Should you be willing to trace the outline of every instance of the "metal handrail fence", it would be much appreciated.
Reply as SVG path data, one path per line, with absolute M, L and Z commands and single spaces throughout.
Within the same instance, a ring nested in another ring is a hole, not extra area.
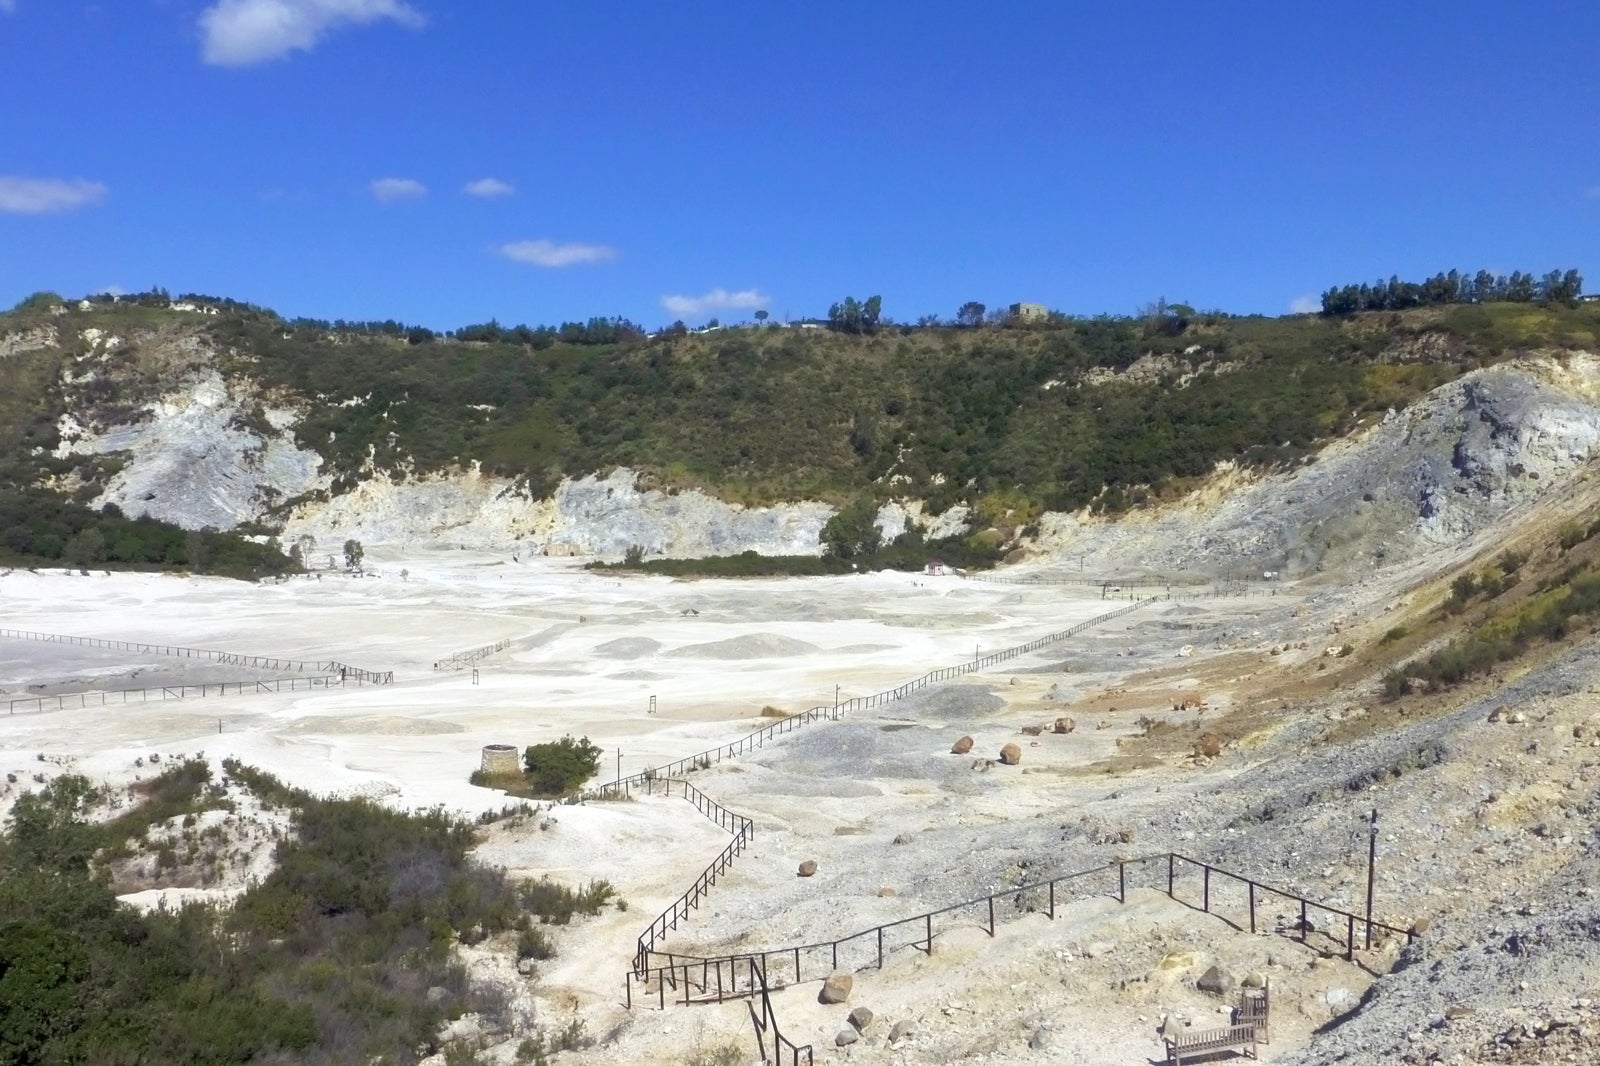
M 1029 642 L 960 664 L 933 671 L 890 690 L 846 700 L 836 704 L 816 706 L 779 720 L 749 735 L 708 750 L 616 780 L 606 788 L 627 790 L 640 787 L 652 779 L 678 776 L 696 769 L 703 769 L 762 747 L 770 739 L 819 720 L 837 720 L 854 711 L 869 709 L 902 699 L 911 693 L 936 683 L 984 669 L 1072 637 L 1088 629 L 1125 615 L 1145 605 L 1150 600 L 1140 600 Z
M 777 1066 L 813 1066 L 813 1049 L 811 1045 L 797 1045 L 779 1030 L 764 972 L 759 970 L 756 963 L 751 961 L 751 984 L 759 984 L 759 997 L 762 1012 L 757 1013 L 754 1003 L 747 1001 L 747 1008 L 750 1014 L 762 1063 Z M 771 1034 L 771 1054 L 769 1057 L 767 1035 Z
M 232 681 L 194 685 L 178 685 L 117 690 L 101 690 L 9 700 L 6 704 L 9 714 L 77 709 L 95 706 L 226 696 L 231 692 L 237 695 L 291 691 L 306 689 L 342 687 L 347 683 L 362 684 L 360 678 L 348 679 L 335 675 L 284 678 L 256 681 Z
M 1212 583 L 1212 579 L 1196 575 L 1173 577 L 1150 575 L 1099 577 L 1084 574 L 1058 573 L 1040 573 L 1028 575 L 995 575 L 979 572 L 960 575 L 966 580 L 980 583 L 1013 586 L 1079 586 L 1100 588 L 1115 587 L 1120 589 L 1143 588 L 1168 588 L 1174 586 L 1201 586 Z
M 1116 860 L 1109 864 L 1017 886 L 856 932 L 834 940 L 716 956 L 703 956 L 651 951 L 643 968 L 637 967 L 626 976 L 626 1004 L 633 1007 L 635 981 L 641 986 L 641 1001 L 648 1000 L 653 982 L 657 1004 L 715 1002 L 747 997 L 760 991 L 747 975 L 755 971 L 749 964 L 758 963 L 764 980 L 772 965 L 782 968 L 786 981 L 792 968 L 793 983 L 821 979 L 838 970 L 882 969 L 887 956 L 910 947 L 931 955 L 938 934 L 933 920 L 977 909 L 979 925 L 993 938 L 996 928 L 995 903 L 1008 900 L 1019 912 L 1045 913 L 1053 921 L 1063 900 L 1058 886 L 1115 872 L 1115 897 L 1126 904 L 1129 867 L 1168 861 L 1167 895 L 1176 902 L 1212 913 L 1211 881 L 1213 873 L 1247 886 L 1251 933 L 1256 931 L 1256 910 L 1263 896 L 1276 895 L 1300 904 L 1300 940 L 1305 944 L 1309 932 L 1308 911 L 1314 909 L 1345 920 L 1346 936 L 1343 945 L 1347 959 L 1355 959 L 1357 926 L 1367 928 L 1366 946 L 1370 949 L 1372 930 L 1382 930 L 1414 941 L 1419 933 L 1363 917 L 1172 851 Z M 1205 886 L 1201 905 L 1177 897 L 1177 870 L 1181 862 L 1202 868 Z M 1087 898 L 1091 893 L 1077 892 L 1066 901 Z
M 457 670 L 464 669 L 485 658 L 509 647 L 512 642 L 510 638 L 504 638 L 492 644 L 466 651 L 453 653 L 449 657 L 434 662 L 433 669 L 437 671 L 447 669 Z
M 664 910 L 637 939 L 634 969 L 642 967 L 653 945 L 677 928 L 680 920 L 686 920 L 693 909 L 697 908 L 719 876 L 730 868 L 734 860 L 753 840 L 754 824 L 751 819 L 728 809 L 688 782 L 680 779 L 651 777 L 645 780 L 646 792 L 652 795 L 658 784 L 664 789 L 664 795 L 670 797 L 676 787 L 684 799 L 690 801 L 704 816 L 732 834 L 732 840 L 705 868 L 684 893 Z M 584 792 L 580 798 L 602 798 L 606 795 L 625 795 L 616 782 Z
M 1126 866 L 1161 859 L 1161 855 L 1129 859 L 1021 885 L 855 932 L 834 940 L 718 956 L 698 956 L 650 951 L 644 967 L 637 967 L 627 975 L 626 1004 L 631 1008 L 635 980 L 646 996 L 653 980 L 659 1006 L 666 1006 L 668 989 L 673 989 L 672 1001 L 687 1004 L 697 1001 L 717 1002 L 749 996 L 758 990 L 752 982 L 739 980 L 756 970 L 748 964 L 757 963 L 763 977 L 772 966 L 782 967 L 786 983 L 821 979 L 838 970 L 883 969 L 886 957 L 910 947 L 931 955 L 936 937 L 943 931 L 934 929 L 934 919 L 977 910 L 980 927 L 995 936 L 997 902 L 1009 901 L 1025 912 L 1044 911 L 1053 920 L 1062 899 L 1057 886 L 1101 875 L 1113 876 L 1118 901 L 1126 901 Z M 1069 898 L 1086 898 L 1085 892 Z
M 1298 930 L 1303 944 L 1313 929 L 1309 911 L 1316 910 L 1343 919 L 1346 927 L 1343 944 L 1346 960 L 1353 960 L 1356 949 L 1356 932 L 1358 925 L 1365 930 L 1365 946 L 1371 949 L 1374 929 L 1405 937 L 1410 944 L 1419 934 L 1411 929 L 1402 929 L 1341 908 L 1309 899 L 1297 893 L 1260 882 L 1240 874 L 1176 853 L 1168 853 L 1168 896 L 1176 901 L 1212 914 L 1212 874 L 1246 885 L 1249 930 L 1254 934 L 1257 930 L 1257 909 L 1263 895 L 1280 897 L 1299 904 Z M 1179 899 L 1175 893 L 1178 863 L 1201 867 L 1202 873 L 1202 900 L 1198 908 L 1194 903 Z M 1329 937 L 1338 944 L 1338 939 L 1329 933 Z
M 201 658 L 226 664 L 273 671 L 339 675 L 359 683 L 388 684 L 393 682 L 393 671 L 380 672 L 364 670 L 336 660 L 307 661 L 170 645 L 161 645 L 0 628 L 0 638 L 96 647 L 184 658 Z

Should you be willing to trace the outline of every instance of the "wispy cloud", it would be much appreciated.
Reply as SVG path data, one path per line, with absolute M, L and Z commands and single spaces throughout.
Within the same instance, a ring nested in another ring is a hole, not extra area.
M 1311 295 L 1302 295 L 1296 297 L 1291 301 L 1290 312 L 1296 314 L 1319 313 L 1322 306 L 1320 299 Z
M 468 183 L 462 190 L 467 195 L 479 198 L 493 198 L 513 195 L 516 189 L 512 184 L 492 177 L 486 177 Z
M 386 204 L 409 200 L 421 199 L 426 196 L 428 191 L 425 185 L 413 179 L 389 177 L 375 180 L 370 183 L 369 188 L 373 196 L 381 203 Z
M 15 12 L 16 8 L 15 0 L 0 0 L 0 13 L 11 14 Z
M 199 22 L 202 38 L 202 57 L 206 63 L 221 66 L 246 66 L 282 57 L 295 50 L 309 51 L 327 34 L 346 25 L 362 25 L 389 19 L 411 28 L 420 28 L 426 22 L 421 13 L 404 0 L 220 0 L 200 13 Z
M 668 295 L 661 298 L 661 306 L 669 313 L 679 317 L 691 317 L 713 312 L 761 309 L 770 306 L 771 297 L 755 289 L 730 292 L 721 288 L 716 288 L 700 296 Z
M 600 263 L 616 258 L 617 253 L 614 248 L 604 245 L 573 242 L 560 244 L 547 240 L 534 240 L 503 244 L 499 253 L 513 261 L 551 268 L 560 268 L 574 265 Z
M 96 204 L 104 200 L 108 192 L 107 186 L 101 183 L 80 180 L 38 179 L 13 176 L 0 176 L 0 211 L 18 214 L 41 214 L 67 211 Z

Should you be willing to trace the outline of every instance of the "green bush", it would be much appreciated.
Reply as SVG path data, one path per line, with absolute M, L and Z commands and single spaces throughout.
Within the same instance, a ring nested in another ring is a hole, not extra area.
M 554 957 L 555 950 L 548 936 L 539 928 L 528 928 L 520 931 L 517 946 L 518 960 L 525 959 L 547 960 Z
M 582 784 L 597 771 L 601 749 L 585 737 L 578 740 L 567 734 L 557 741 L 531 745 L 525 750 L 523 762 L 528 783 L 537 795 L 560 796 L 572 791 Z
M 606 880 L 597 880 L 580 889 L 575 890 L 546 878 L 522 884 L 519 893 L 522 905 L 544 924 L 567 925 L 575 915 L 595 916 L 616 894 L 614 886 Z

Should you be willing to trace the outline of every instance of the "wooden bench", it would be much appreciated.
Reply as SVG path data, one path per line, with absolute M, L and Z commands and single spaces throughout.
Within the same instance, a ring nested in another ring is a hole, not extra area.
M 1227 1051 L 1237 1050 L 1253 1059 L 1258 1057 L 1258 1044 L 1260 1029 L 1255 1022 L 1208 1030 L 1187 1032 L 1165 1038 L 1169 1066 L 1181 1066 L 1185 1061 L 1201 1056 Z

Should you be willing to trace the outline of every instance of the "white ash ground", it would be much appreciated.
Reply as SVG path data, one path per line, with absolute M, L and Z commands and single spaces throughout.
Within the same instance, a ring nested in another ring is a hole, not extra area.
M 1371 973 L 1276 934 L 1278 911 L 1264 906 L 1260 937 L 1171 903 L 1136 875 L 1126 908 L 1102 896 L 1068 905 L 1056 922 L 1003 910 L 995 941 L 972 925 L 942 933 L 932 958 L 902 951 L 882 972 L 859 972 L 853 1001 L 878 1011 L 881 1020 L 848 1051 L 831 1050 L 848 1008 L 820 1006 L 813 981 L 775 997 L 784 1030 L 821 1054 L 867 1062 L 1144 1062 L 1159 1054 L 1154 1029 L 1168 1013 L 1209 1025 L 1221 1002 L 1193 988 L 1207 965 L 1270 976 L 1275 993 L 1274 1042 L 1265 1057 L 1302 1062 L 1500 1061 L 1482 1049 L 1556 1045 L 1595 980 L 1593 816 L 1597 756 L 1588 722 L 1595 656 L 1580 653 L 1448 718 L 1395 727 L 1374 739 L 1322 744 L 1351 699 L 1286 708 L 1215 761 L 1121 758 L 1145 717 L 1178 719 L 1185 737 L 1310 664 L 1360 625 L 1334 627 L 1337 616 L 1377 619 L 1394 576 L 1367 587 L 1156 605 L 1033 656 L 846 721 L 801 730 L 752 756 L 693 775 L 698 786 L 757 823 L 756 842 L 666 947 L 683 952 L 757 948 L 831 937 L 1026 881 L 1168 847 L 1358 911 L 1364 886 L 1361 818 L 1373 804 L 1384 809 L 1377 915 L 1399 926 L 1426 915 L 1435 927 L 1368 996 Z M 194 579 L 13 573 L 0 580 L 8 626 L 346 661 L 399 674 L 396 686 L 0 718 L 0 769 L 19 776 L 0 800 L 68 768 L 125 785 L 151 751 L 232 755 L 315 791 L 372 794 L 400 806 L 443 805 L 473 815 L 505 801 L 464 781 L 485 742 L 525 743 L 583 731 L 623 757 L 624 774 L 698 750 L 753 729 L 764 704 L 790 710 L 887 687 L 933 668 L 1062 628 L 1111 606 L 1071 588 L 1022 588 L 903 576 L 727 583 L 605 578 L 550 564 L 443 551 L 380 561 L 381 579 L 330 577 L 257 587 Z M 510 986 L 521 1025 L 558 1026 L 575 1017 L 606 1042 L 572 1061 L 688 1061 L 693 1046 L 752 1045 L 743 1006 L 625 1013 L 619 1003 L 636 936 L 728 841 L 683 800 L 647 799 L 559 808 L 488 830 L 479 855 L 520 875 L 613 880 L 630 906 L 555 932 L 561 953 L 532 984 L 517 975 L 507 945 L 489 942 L 463 952 L 476 974 Z M 508 636 L 513 646 L 470 672 L 433 672 L 433 660 Z M 974 766 L 1010 740 L 1024 748 L 1021 767 Z M 1076 732 L 1028 737 L 1018 731 L 1067 713 Z M 916 1022 L 916 1034 L 890 1049 L 883 1037 L 897 1020 Z M 1520 1043 L 1494 1043 L 1525 1015 L 1539 1023 Z M 493 1037 L 492 1061 L 509 1061 L 521 1033 Z M 1487 723 L 1492 707 L 1513 700 L 1524 721 Z M 1204 712 L 1171 710 L 1178 694 L 1203 693 Z M 1400 945 L 1393 943 L 1365 962 L 1381 974 Z M 948 755 L 951 740 L 974 735 L 972 756 Z M 802 859 L 819 862 L 817 877 L 794 876 Z M 1368 997 L 1340 1026 L 1313 1033 Z M 51 660 L 40 676 L 78 670 Z

